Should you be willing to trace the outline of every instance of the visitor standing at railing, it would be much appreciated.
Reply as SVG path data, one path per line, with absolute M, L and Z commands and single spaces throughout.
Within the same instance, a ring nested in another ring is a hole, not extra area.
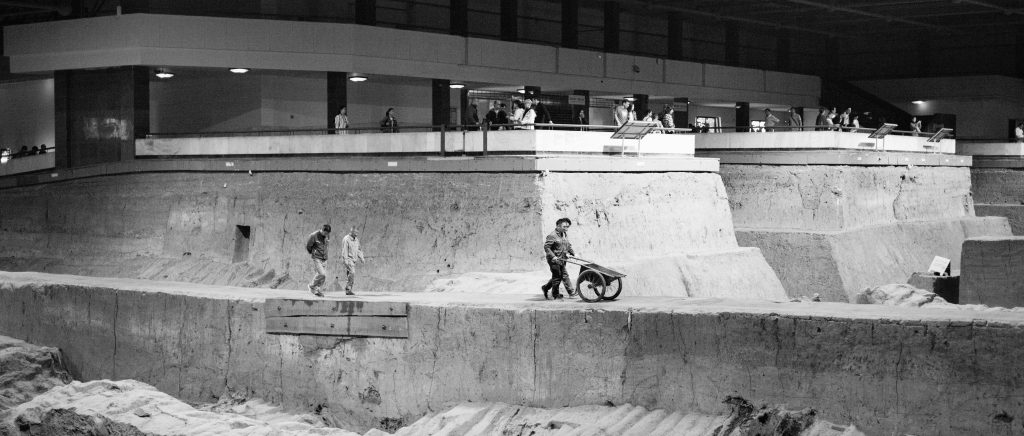
M 836 117 L 835 113 L 825 108 L 824 116 L 825 120 L 826 131 L 831 131 L 836 129 L 835 122 L 832 120 Z
M 765 114 L 765 118 L 764 122 L 765 130 L 769 132 L 775 132 L 775 127 L 781 120 L 773 114 L 770 108 L 765 108 L 764 112 Z
M 398 125 L 397 116 L 396 112 L 394 108 L 388 108 L 385 115 L 380 124 L 381 126 L 381 131 L 387 133 L 398 133 Z
M 466 111 L 463 118 L 463 123 L 466 127 L 464 129 L 472 131 L 478 130 L 478 126 L 480 122 L 476 104 L 472 103 Z
M 910 125 L 911 131 L 916 134 L 922 133 L 921 132 L 922 124 L 920 120 L 919 121 L 916 117 L 912 117 L 912 119 Z
M 498 109 L 497 118 L 497 122 L 502 130 L 509 128 L 505 125 L 511 124 L 510 123 L 509 115 L 507 111 L 507 107 L 505 103 L 501 103 Z
M 792 129 L 797 131 L 802 130 L 803 122 L 802 117 L 792 106 L 789 110 L 789 125 Z
M 827 116 L 826 112 L 828 111 L 824 107 L 820 107 L 818 114 L 815 121 L 815 126 L 814 131 L 820 131 L 825 129 L 822 126 L 826 125 Z
M 511 121 L 512 124 L 516 125 L 512 127 L 516 129 L 522 128 L 518 124 L 522 124 L 525 113 L 525 107 L 524 103 L 520 100 L 514 100 L 513 102 L 514 110 Z
M 501 124 L 498 120 L 499 101 L 495 100 L 491 104 L 489 109 L 485 116 L 486 122 L 490 130 L 494 130 L 498 129 L 497 125 Z
M 535 122 L 537 124 L 552 124 L 553 122 L 549 111 L 546 105 L 544 105 L 537 97 L 532 99 L 534 110 L 537 114 Z
M 854 131 L 856 131 L 861 128 L 861 126 L 859 120 L 859 115 L 854 115 L 851 122 Z
M 629 113 L 628 106 L 629 102 L 627 100 L 623 99 L 620 104 L 613 108 L 613 118 L 617 126 L 621 126 L 626 123 L 629 119 L 628 117 Z
M 634 121 L 638 120 L 636 110 L 634 103 L 630 102 L 629 101 L 627 108 L 628 115 L 627 117 L 627 121 Z
M 525 111 L 521 123 L 525 126 L 521 128 L 528 129 L 534 129 L 534 122 L 535 124 L 537 114 L 536 113 L 532 106 L 532 101 L 528 98 L 524 103 Z
M 665 104 L 662 112 L 660 116 L 661 122 L 663 127 L 667 129 L 673 129 L 676 127 L 674 121 L 674 110 L 673 106 L 669 104 Z M 671 131 L 666 131 L 666 133 L 674 133 Z
M 848 108 L 839 116 L 839 120 L 838 122 L 839 126 L 845 130 L 851 125 L 851 120 L 852 108 Z
M 334 118 L 334 125 L 336 134 L 342 134 L 349 126 L 349 120 L 347 114 L 347 106 L 342 106 L 339 111 L 339 112 Z
M 582 126 L 588 125 L 586 114 L 584 109 L 580 109 L 578 112 L 574 121 L 575 124 Z M 587 129 L 584 127 L 580 127 L 581 132 Z
M 1024 121 L 1020 121 L 1017 125 L 1015 129 L 1015 136 L 1016 142 L 1020 143 L 1024 143 Z

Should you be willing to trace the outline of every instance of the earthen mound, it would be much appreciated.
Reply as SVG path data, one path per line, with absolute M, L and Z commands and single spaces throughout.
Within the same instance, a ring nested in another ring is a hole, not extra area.
M 412 424 L 395 432 L 395 436 L 407 436 L 433 434 L 471 435 L 532 435 L 536 436 L 559 435 L 683 436 L 692 435 L 739 436 L 751 435 L 824 436 L 852 436 L 864 435 L 852 426 L 837 426 L 818 419 L 812 409 L 794 412 L 775 407 L 756 408 L 743 399 L 730 397 L 727 402 L 733 410 L 728 416 L 653 410 L 627 404 L 619 406 L 610 405 L 592 405 L 547 409 L 517 406 L 500 403 L 466 403 L 440 413 L 426 416 Z M 387 433 L 372 429 L 366 436 L 382 436 Z

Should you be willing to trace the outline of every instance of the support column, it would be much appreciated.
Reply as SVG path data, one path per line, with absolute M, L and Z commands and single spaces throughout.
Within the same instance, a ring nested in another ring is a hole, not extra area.
M 348 74 L 345 72 L 327 72 L 327 126 L 332 129 L 337 127 L 334 123 L 334 118 L 338 113 L 341 108 L 347 106 L 347 86 L 348 82 L 347 78 Z
M 824 75 L 828 78 L 833 79 L 837 77 L 840 70 L 838 64 L 840 58 L 838 54 L 840 49 L 838 38 L 834 37 L 828 37 L 826 40 L 826 50 L 824 70 Z
M 673 100 L 674 117 L 673 118 L 674 123 L 677 128 L 687 128 L 689 123 L 689 99 L 686 97 L 678 97 Z
M 355 24 L 375 26 L 376 24 L 376 0 L 355 0 Z
M 750 129 L 750 106 L 749 102 L 737 102 L 735 106 L 736 110 L 736 120 L 737 132 L 748 132 Z
M 467 36 L 468 34 L 468 0 L 450 0 L 450 35 Z
M 562 32 L 561 45 L 567 48 L 578 48 L 578 32 L 579 0 L 562 0 L 562 5 L 561 28 Z
M 620 51 L 620 42 L 619 35 L 620 21 L 619 17 L 621 10 L 618 2 L 612 1 L 606 1 L 604 4 L 604 48 L 606 52 L 614 53 Z
M 637 119 L 638 121 L 642 119 L 646 114 L 646 113 L 649 108 L 649 96 L 646 94 L 633 94 L 634 102 L 633 102 L 636 113 Z
M 432 79 L 432 118 L 431 125 L 439 125 L 448 124 L 450 120 L 451 99 L 450 88 L 450 81 L 443 79 Z
M 680 60 L 684 58 L 683 47 L 683 31 L 684 15 L 679 12 L 670 12 L 669 15 L 667 37 L 668 59 Z
M 501 0 L 500 5 L 500 36 L 502 41 L 518 41 L 518 0 Z
M 129 66 L 94 70 L 62 70 L 54 73 L 55 124 L 55 159 L 57 168 L 71 168 L 96 164 L 135 160 L 135 139 L 141 139 L 150 133 L 149 110 L 149 85 L 150 73 L 147 67 Z

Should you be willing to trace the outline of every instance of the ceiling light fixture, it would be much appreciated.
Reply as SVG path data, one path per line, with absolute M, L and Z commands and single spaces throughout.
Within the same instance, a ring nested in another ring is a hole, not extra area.
M 249 72 L 249 69 L 245 68 L 232 68 L 229 70 L 231 73 L 242 74 Z
M 461 89 L 465 88 L 465 84 L 459 83 L 452 83 L 448 86 L 452 89 Z
M 155 74 L 156 77 L 162 79 L 168 79 L 174 77 L 174 74 L 165 69 L 158 69 Z
M 925 101 L 919 100 L 916 100 L 912 101 L 912 104 L 919 105 L 921 105 L 925 103 Z
M 367 77 L 359 75 L 353 75 L 348 78 L 349 81 L 354 82 L 363 82 L 368 80 Z
M 524 88 L 519 88 L 521 89 L 517 89 L 517 92 L 521 94 L 525 94 L 525 92 L 526 92 Z

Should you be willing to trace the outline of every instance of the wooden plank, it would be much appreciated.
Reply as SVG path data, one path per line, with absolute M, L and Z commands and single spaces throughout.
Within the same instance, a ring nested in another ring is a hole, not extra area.
M 320 316 L 298 317 L 292 317 L 266 317 L 266 332 L 272 334 L 286 334 L 297 335 L 301 334 L 316 335 L 366 337 L 408 338 L 408 317 L 380 316 Z
M 352 300 L 274 299 L 267 299 L 265 304 L 267 317 L 315 316 L 408 316 L 408 302 L 376 302 Z

